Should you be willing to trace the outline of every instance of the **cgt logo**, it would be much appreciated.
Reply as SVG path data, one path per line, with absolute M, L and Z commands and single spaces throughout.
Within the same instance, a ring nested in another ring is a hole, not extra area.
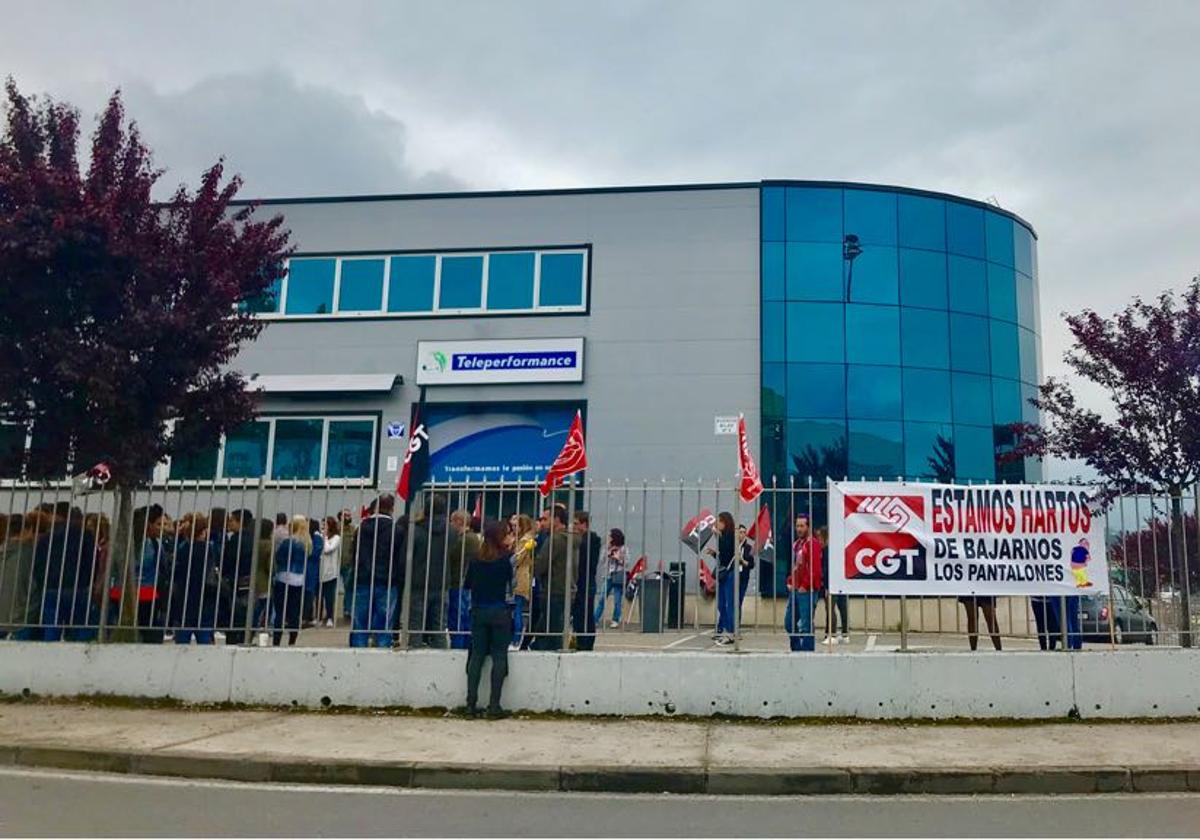
M 845 579 L 927 580 L 927 551 L 913 531 L 920 527 L 924 517 L 924 498 L 919 496 L 846 496 L 844 512 L 848 541 L 844 555 Z

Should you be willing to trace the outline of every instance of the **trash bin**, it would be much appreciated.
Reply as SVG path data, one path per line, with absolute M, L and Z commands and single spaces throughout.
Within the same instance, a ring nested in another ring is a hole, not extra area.
M 666 628 L 671 629 L 681 629 L 684 611 L 684 605 L 683 601 L 686 590 L 686 566 L 681 562 L 671 562 L 668 567 L 667 583 Z
M 656 573 L 644 575 L 641 588 L 641 609 L 642 633 L 660 633 L 662 629 L 664 582 L 662 573 Z

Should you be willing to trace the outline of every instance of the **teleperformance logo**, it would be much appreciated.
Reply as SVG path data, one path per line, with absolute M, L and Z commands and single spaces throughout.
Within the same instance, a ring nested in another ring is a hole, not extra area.
M 844 562 L 845 579 L 912 580 L 927 580 L 927 551 L 917 535 L 924 520 L 925 506 L 923 496 L 862 496 L 846 495 L 844 499 L 844 524 L 846 539 Z
M 578 355 L 575 351 L 565 350 L 506 352 L 468 352 L 451 354 L 449 368 L 453 371 L 524 370 L 570 370 L 578 367 Z M 446 367 L 440 367 L 438 372 L 444 372 Z

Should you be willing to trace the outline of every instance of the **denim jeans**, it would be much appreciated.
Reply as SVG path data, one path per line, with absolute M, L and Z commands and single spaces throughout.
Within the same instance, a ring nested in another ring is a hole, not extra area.
M 612 622 L 621 623 L 624 594 L 624 582 L 610 578 L 606 582 L 604 590 L 600 593 L 594 616 L 595 624 L 600 625 L 610 592 L 614 595 L 614 604 L 612 616 Z
M 90 593 L 85 589 L 77 590 L 48 590 L 43 598 L 41 622 L 44 626 L 42 636 L 45 641 L 93 641 L 97 638 L 98 615 L 91 604 Z
M 210 630 L 176 630 L 174 638 L 175 644 L 187 645 L 194 637 L 198 645 L 210 645 L 214 644 L 214 632 Z
M 471 607 L 470 590 L 464 589 L 449 589 L 448 597 L 447 626 L 450 631 L 450 649 L 470 650 L 470 640 L 470 613 Z
M 1066 602 L 1066 650 L 1080 650 L 1082 646 L 1082 635 L 1081 620 L 1079 615 L 1080 603 L 1080 596 L 1068 596 L 1064 598 L 1057 596 L 1051 596 L 1050 603 L 1056 625 L 1056 636 L 1058 640 L 1062 639 L 1063 618 L 1062 613 L 1063 600 Z
M 717 581 L 717 633 L 728 634 L 732 635 L 735 631 L 734 613 L 735 601 L 735 581 L 731 574 Z
M 815 594 L 810 592 L 793 590 L 789 595 L 784 620 L 785 629 L 789 636 L 790 650 L 795 651 L 815 651 L 815 639 L 811 627 Z
M 392 622 L 398 603 L 398 590 L 394 587 L 378 586 L 376 587 L 359 587 L 355 592 L 353 605 L 354 609 L 352 629 L 349 640 L 350 647 L 369 647 L 373 638 L 376 647 L 391 647 L 393 641 Z
M 513 630 L 513 642 L 517 644 L 521 642 L 524 632 L 525 615 L 528 608 L 529 601 L 525 596 L 519 595 L 514 596 L 513 618 L 512 622 Z

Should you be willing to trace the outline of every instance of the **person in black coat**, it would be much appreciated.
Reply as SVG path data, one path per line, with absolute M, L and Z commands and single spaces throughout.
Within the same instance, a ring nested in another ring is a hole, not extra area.
M 603 550 L 602 538 L 590 530 L 590 514 L 581 510 L 574 513 L 574 529 L 579 542 L 577 571 L 574 596 L 572 600 L 572 627 L 576 637 L 576 649 L 582 651 L 594 650 L 596 627 L 594 609 L 598 568 Z
M 363 520 L 357 535 L 354 610 L 350 647 L 368 647 L 373 640 L 377 647 L 391 647 L 393 640 L 393 618 L 399 606 L 399 593 L 403 591 L 406 571 L 405 534 L 393 518 L 394 498 L 389 492 L 379 496 L 376 506 L 377 513 Z

